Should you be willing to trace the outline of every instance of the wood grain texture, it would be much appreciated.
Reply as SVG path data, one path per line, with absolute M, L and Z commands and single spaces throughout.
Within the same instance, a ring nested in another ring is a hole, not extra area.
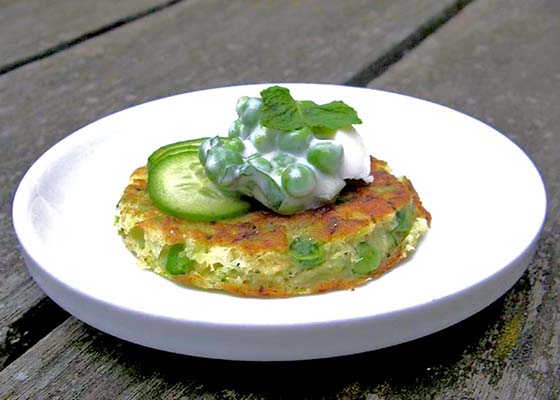
M 526 360 L 539 354 L 524 353 L 524 348 L 514 350 L 520 319 L 531 311 L 530 295 L 540 284 L 527 274 L 509 293 L 478 314 L 446 330 L 415 341 L 390 348 L 353 356 L 311 361 L 269 363 L 218 361 L 171 354 L 132 344 L 104 334 L 73 319 L 69 319 L 0 373 L 0 398 L 53 398 L 106 399 L 120 398 L 135 399 L 195 399 L 199 398 L 240 400 L 277 398 L 376 399 L 556 399 L 558 385 L 549 381 L 535 397 L 527 397 L 528 389 L 516 392 L 520 387 L 504 385 L 499 391 L 476 384 L 482 382 L 495 382 L 509 364 L 512 350 L 522 355 L 516 362 L 519 369 L 528 368 Z M 552 261 L 550 250 L 558 251 L 558 236 L 555 242 L 544 242 L 539 249 L 540 268 Z
M 435 399 L 452 398 L 560 399 L 560 262 L 560 178 L 558 172 L 560 161 L 560 115 L 557 110 L 560 97 L 560 53 L 558 45 L 560 38 L 560 3 L 553 0 L 541 0 L 529 2 L 480 1 L 470 6 L 460 15 L 369 86 L 418 96 L 455 108 L 490 124 L 519 145 L 532 159 L 543 177 L 548 193 L 548 214 L 539 249 L 523 279 L 505 296 L 503 309 L 489 331 L 481 339 L 478 345 L 462 354 L 455 365 L 456 371 L 464 377 L 456 382 L 443 382 L 434 374 L 433 393 Z M 400 387 L 386 392 L 402 398 L 408 398 Z M 424 383 L 412 386 L 423 388 Z
M 208 398 L 251 399 L 274 398 L 396 399 L 560 399 L 560 308 L 559 304 L 560 282 L 560 222 L 558 216 L 558 119 L 558 54 L 556 44 L 559 33 L 557 2 L 538 0 L 530 2 L 498 0 L 477 0 L 371 84 L 375 87 L 402 92 L 452 106 L 490 123 L 523 147 L 539 167 L 547 184 L 550 203 L 548 220 L 535 257 L 523 278 L 502 298 L 478 314 L 446 330 L 416 341 L 371 353 L 325 360 L 287 363 L 250 363 L 215 361 L 170 354 L 145 348 L 116 339 L 69 319 L 0 372 L 0 398 L 78 398 L 83 399 L 122 398 Z M 79 98 L 69 92 L 81 81 L 79 77 L 68 81 L 69 87 L 59 91 L 63 104 L 45 106 L 35 103 L 43 122 L 23 122 L 18 118 L 11 133 L 0 138 L 19 145 L 19 154 L 26 157 L 13 172 L 18 173 L 38 152 L 80 123 L 128 102 L 132 103 L 174 89 L 173 83 L 152 81 L 144 85 L 132 86 L 136 97 L 124 99 L 128 85 L 136 79 L 122 76 L 108 83 L 101 82 L 84 92 L 103 100 L 115 94 L 110 103 L 92 101 L 91 110 L 81 110 L 76 117 L 66 108 Z M 0 88 L 8 88 L 12 96 L 25 79 L 55 79 L 31 67 L 19 70 L 17 84 L 9 85 L 0 78 Z M 149 68 L 134 67 L 133 76 L 150 78 Z M 62 65 L 75 62 L 76 58 L 62 53 L 57 60 Z M 97 69 L 114 71 L 103 63 L 88 59 Z M 256 80 L 267 80 L 266 72 L 256 68 Z M 211 85 L 212 79 L 203 70 L 201 84 Z M 187 80 L 182 88 L 196 87 L 198 82 Z M 36 127 L 36 136 L 20 133 Z M 30 137 L 42 138 L 40 144 L 30 144 Z M 282 71 L 282 60 L 277 59 L 280 65 L 270 76 Z M 306 77 L 311 80 L 322 75 L 310 72 Z M 234 67 L 223 76 L 236 77 Z M 176 66 L 171 76 L 176 77 L 182 69 Z M 345 73 L 337 73 L 336 78 L 347 79 Z M 18 140 L 16 133 L 28 136 Z M 231 11 L 231 16 L 239 16 L 238 11 Z M 248 78 L 239 72 L 240 81 Z M 39 94 L 40 99 L 50 98 L 45 94 Z
M 11 359 L 15 347 L 6 334 L 29 309 L 42 300 L 42 293 L 32 284 L 23 264 L 15 236 L 11 228 L 11 203 L 17 184 L 34 160 L 55 143 L 73 131 L 105 115 L 152 99 L 201 88 L 252 82 L 277 81 L 300 81 L 343 82 L 409 35 L 428 20 L 444 11 L 453 1 L 430 0 L 411 4 L 406 1 L 355 0 L 342 8 L 337 0 L 317 2 L 206 1 L 184 1 L 37 62 L 29 64 L 0 77 L 0 213 L 1 217 L 0 244 L 0 328 L 0 358 Z M 67 9 L 56 2 L 59 12 Z
M 99 0 L 94 2 L 79 2 L 68 0 L 51 0 L 47 2 L 39 0 L 25 0 L 21 1 L 0 1 L 0 70 L 19 62 L 53 50 L 62 45 L 71 43 L 78 38 L 89 35 L 99 30 L 148 11 L 169 3 L 164 0 L 144 0 L 122 1 Z

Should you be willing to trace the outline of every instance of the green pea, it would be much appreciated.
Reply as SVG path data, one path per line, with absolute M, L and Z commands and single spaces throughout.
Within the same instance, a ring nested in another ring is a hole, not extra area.
M 319 139 L 324 140 L 332 140 L 334 137 L 337 131 L 335 130 L 324 127 L 317 127 L 313 129 L 314 136 Z
M 310 194 L 315 188 L 317 182 L 314 172 L 308 166 L 298 163 L 293 163 L 284 169 L 281 176 L 282 185 L 285 191 L 290 195 L 294 197 L 304 197 Z
M 312 131 L 307 127 L 295 131 L 283 133 L 280 134 L 278 140 L 278 146 L 280 150 L 287 152 L 298 154 L 308 149 L 308 147 L 313 135 Z
M 269 129 L 261 127 L 254 131 L 251 139 L 256 149 L 261 153 L 267 153 L 275 149 L 276 145 L 275 143 L 278 132 L 274 130 Z
M 243 126 L 242 122 L 239 120 L 235 120 L 230 126 L 229 130 L 228 131 L 228 137 L 232 138 L 236 138 L 241 136 L 241 134 Z
M 308 161 L 322 172 L 329 174 L 335 174 L 342 162 L 343 153 L 343 149 L 341 145 L 332 141 L 323 141 L 314 145 L 308 150 L 307 157 Z
M 237 107 L 236 107 L 238 115 L 241 121 L 245 124 L 249 126 L 254 126 L 258 121 L 260 119 L 262 107 L 262 99 L 244 96 L 238 100 Z
M 282 170 L 296 161 L 296 158 L 288 154 L 284 153 L 280 153 L 271 160 L 272 165 L 278 170 Z
M 230 126 L 230 127 L 228 131 L 228 137 L 232 138 L 237 137 L 241 138 L 242 139 L 247 139 L 250 134 L 252 130 L 251 128 L 243 124 L 243 122 L 239 119 L 233 122 Z
M 249 157 L 247 161 L 249 164 L 264 172 L 268 173 L 272 171 L 273 167 L 271 163 L 266 159 L 265 158 L 258 155 L 254 155 L 256 156 Z
M 410 211 L 408 207 L 406 208 L 402 208 L 397 211 L 395 215 L 396 226 L 391 232 L 394 236 L 397 241 L 400 241 L 406 237 L 412 226 L 412 216 Z
M 135 225 L 130 229 L 129 233 L 129 237 L 136 243 L 140 250 L 145 248 L 145 242 L 144 229 L 143 229 L 137 225 Z
M 193 261 L 184 255 L 185 246 L 179 243 L 171 246 L 168 251 L 166 261 L 165 268 L 168 273 L 172 275 L 178 275 L 185 274 L 193 270 Z
M 269 208 L 276 210 L 280 207 L 285 197 L 283 192 L 270 175 L 251 165 L 248 165 L 241 173 L 238 182 L 238 189 L 243 193 L 257 199 L 263 203 Z
M 286 199 L 276 211 L 280 214 L 285 215 L 291 215 L 305 210 L 305 205 L 299 202 L 289 201 L 294 199 L 293 198 L 291 199 Z
M 239 116 L 240 116 L 244 113 L 248 106 L 249 98 L 248 96 L 243 96 L 239 98 L 236 105 L 236 111 L 238 115 Z
M 199 146 L 198 151 L 198 157 L 202 165 L 205 165 L 209 151 L 214 148 L 220 145 L 221 145 L 221 143 L 220 138 L 216 136 L 217 137 L 213 137 L 206 140 Z
M 367 242 L 361 242 L 356 245 L 356 250 L 359 260 L 354 264 L 353 269 L 354 273 L 361 275 L 365 275 L 370 273 L 377 269 L 381 261 L 382 256 L 380 252 Z
M 292 241 L 289 247 L 289 252 L 292 258 L 303 268 L 310 268 L 325 262 L 325 255 L 323 246 L 314 239 L 306 237 L 298 237 Z
M 213 148 L 209 152 L 205 164 L 205 168 L 207 175 L 212 181 L 220 183 L 226 176 L 228 167 L 233 166 L 242 165 L 244 162 L 242 156 L 236 151 L 226 148 L 223 146 Z
M 237 137 L 233 138 L 230 141 L 224 145 L 225 148 L 230 149 L 236 152 L 240 153 L 244 151 L 245 147 L 244 143 L 243 142 L 240 138 Z

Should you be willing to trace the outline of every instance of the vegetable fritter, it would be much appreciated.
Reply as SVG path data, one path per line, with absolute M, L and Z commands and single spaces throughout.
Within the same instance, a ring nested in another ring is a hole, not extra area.
M 335 203 L 289 216 L 280 215 L 255 205 L 248 214 L 217 222 L 195 221 L 167 215 L 154 206 L 147 191 L 147 170 L 144 166 L 134 171 L 118 205 L 117 225 L 128 249 L 136 255 L 141 265 L 178 283 L 193 287 L 218 290 L 244 296 L 271 297 L 284 297 L 353 288 L 390 270 L 400 260 L 414 249 L 420 237 L 428 228 L 431 218 L 408 179 L 392 176 L 386 162 L 371 158 L 372 183 L 367 184 L 361 181 L 351 181 L 343 190 Z

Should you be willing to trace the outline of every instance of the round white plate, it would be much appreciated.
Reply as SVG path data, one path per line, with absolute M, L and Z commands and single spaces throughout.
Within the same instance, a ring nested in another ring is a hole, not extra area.
M 544 185 L 535 166 L 517 146 L 489 126 L 448 108 L 405 96 L 375 90 L 315 84 L 288 84 L 295 99 L 310 99 L 320 103 L 341 99 L 355 108 L 364 123 L 358 127 L 372 155 L 389 162 L 395 174 L 409 177 L 433 218 L 432 228 L 413 256 L 391 272 L 352 291 L 338 291 L 327 294 L 280 299 L 244 298 L 182 287 L 137 266 L 135 258 L 126 250 L 113 224 L 116 205 L 133 169 L 144 164 L 150 153 L 163 144 L 200 136 L 226 135 L 230 123 L 236 118 L 235 103 L 241 95 L 257 96 L 267 85 L 238 86 L 188 93 L 137 106 L 99 120 L 62 140 L 37 160 L 20 183 L 13 205 L 13 221 L 30 273 L 47 295 L 80 320 L 117 337 L 158 349 L 204 357 L 244 360 L 290 360 L 320 358 L 363 352 L 404 342 L 441 330 L 477 312 L 506 292 L 526 269 L 545 218 L 546 202 Z

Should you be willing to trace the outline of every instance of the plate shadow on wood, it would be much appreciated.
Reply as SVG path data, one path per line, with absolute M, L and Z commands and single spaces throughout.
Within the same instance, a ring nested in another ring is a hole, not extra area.
M 521 333 L 532 303 L 536 286 L 548 285 L 552 279 L 546 271 L 552 260 L 539 260 L 539 254 L 545 254 L 544 247 L 554 245 L 540 242 L 536 259 L 515 286 L 498 300 L 477 314 L 449 328 L 417 340 L 372 352 L 326 359 L 290 362 L 248 362 L 213 360 L 168 353 L 129 343 L 89 328 L 87 336 L 93 336 L 88 351 L 91 355 L 108 354 L 128 384 L 133 386 L 146 379 L 158 376 L 160 390 L 183 391 L 191 395 L 236 393 L 240 396 L 258 393 L 266 397 L 287 396 L 291 397 L 321 396 L 336 393 L 343 397 L 353 393 L 408 396 L 438 392 L 438 387 L 459 385 L 473 374 L 484 374 L 490 383 L 498 381 L 506 363 L 531 356 L 528 341 L 523 339 Z

